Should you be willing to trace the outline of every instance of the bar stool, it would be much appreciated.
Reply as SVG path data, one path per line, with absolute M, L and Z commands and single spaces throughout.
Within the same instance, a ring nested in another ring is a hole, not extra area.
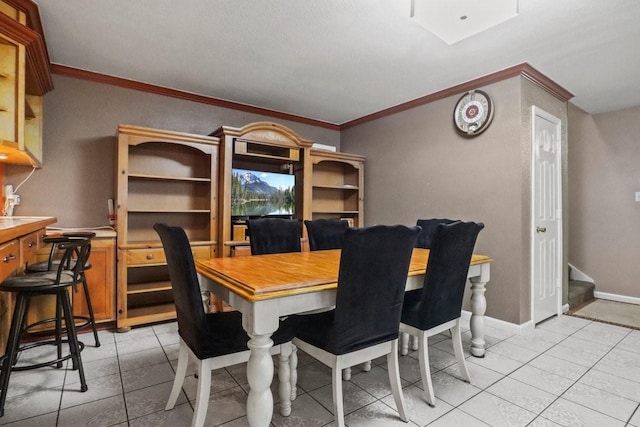
M 73 370 L 77 369 L 79 374 L 82 393 L 88 389 L 86 382 L 80 353 L 84 346 L 77 338 L 74 319 L 68 292 L 68 288 L 82 282 L 83 278 L 82 272 L 90 251 L 90 238 L 73 238 L 67 237 L 68 241 L 58 243 L 58 248 L 64 252 L 56 270 L 11 277 L 0 283 L 0 291 L 16 293 L 16 302 L 12 319 L 5 355 L 0 358 L 0 416 L 4 416 L 4 405 L 6 400 L 10 376 L 12 371 L 29 370 L 54 365 L 58 368 L 62 367 L 62 362 L 69 359 L 73 360 Z M 41 295 L 56 295 L 55 339 L 51 340 L 40 341 L 20 346 L 20 340 L 23 333 L 31 326 L 25 326 L 30 298 Z M 17 364 L 19 352 L 43 345 L 55 345 L 57 349 L 57 358 L 44 362 L 21 366 Z M 70 354 L 62 355 L 62 343 L 69 343 Z M 65 268 L 71 264 L 75 256 L 75 263 L 72 269 Z M 66 333 L 68 339 L 62 340 L 63 329 Z M 65 328 L 61 328 L 64 316 Z
M 48 260 L 27 265 L 25 271 L 27 274 L 38 273 L 57 270 L 60 260 L 55 257 L 59 256 L 59 244 L 69 240 L 69 238 L 83 238 L 91 240 L 97 235 L 93 232 L 65 232 L 60 237 L 54 236 L 44 237 L 43 242 L 51 244 L 51 248 Z M 97 331 L 94 313 L 92 306 L 89 290 L 86 278 L 85 271 L 91 268 L 91 264 L 87 261 L 81 273 L 82 277 L 82 284 L 89 316 L 74 315 L 74 319 L 83 321 L 84 322 L 76 325 L 77 330 L 91 324 L 95 342 L 95 346 L 100 348 L 100 344 Z M 71 259 L 66 262 L 70 265 L 65 265 L 65 268 L 72 269 L 75 265 L 76 259 Z M 48 320 L 45 320 L 36 324 L 30 325 L 32 327 Z M 73 288 L 77 293 L 77 285 Z

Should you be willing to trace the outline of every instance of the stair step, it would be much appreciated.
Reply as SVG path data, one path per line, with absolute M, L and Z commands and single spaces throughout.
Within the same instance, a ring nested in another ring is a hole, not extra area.
M 569 280 L 568 299 L 569 309 L 571 310 L 592 300 L 595 299 L 594 294 L 595 284 L 590 282 L 575 280 Z

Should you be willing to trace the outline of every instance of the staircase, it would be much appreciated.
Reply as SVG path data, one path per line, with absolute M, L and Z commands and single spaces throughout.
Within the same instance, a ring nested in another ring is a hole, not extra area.
M 594 295 L 595 285 L 594 283 L 580 280 L 575 280 L 571 279 L 571 267 L 569 267 L 568 297 L 569 310 L 572 310 L 582 305 L 595 299 Z

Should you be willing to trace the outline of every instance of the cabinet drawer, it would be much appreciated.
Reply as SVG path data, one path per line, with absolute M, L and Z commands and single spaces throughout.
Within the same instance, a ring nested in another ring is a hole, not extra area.
M 154 264 L 162 264 L 166 263 L 166 260 L 164 252 L 162 248 L 158 249 L 140 249 L 130 250 L 126 251 L 126 264 L 129 265 Z
M 126 251 L 126 265 L 132 265 L 161 264 L 165 264 L 166 260 L 163 248 L 150 248 L 148 249 L 135 249 Z M 211 248 L 208 246 L 192 247 L 192 252 L 195 259 L 207 258 L 211 258 Z
M 20 245 L 20 255 L 22 263 L 32 262 L 36 259 L 37 253 L 44 231 L 43 229 L 42 231 L 34 232 L 21 237 L 20 237 L 19 241 Z
M 21 265 L 20 254 L 20 244 L 18 240 L 14 240 L 9 242 L 8 242 L 0 247 L 0 280 L 4 280 L 5 278 L 9 276 Z

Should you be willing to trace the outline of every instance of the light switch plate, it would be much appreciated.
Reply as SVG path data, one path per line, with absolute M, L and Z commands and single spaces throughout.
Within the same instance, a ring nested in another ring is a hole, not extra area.
M 640 202 L 640 192 L 635 192 L 635 200 L 636 202 Z

